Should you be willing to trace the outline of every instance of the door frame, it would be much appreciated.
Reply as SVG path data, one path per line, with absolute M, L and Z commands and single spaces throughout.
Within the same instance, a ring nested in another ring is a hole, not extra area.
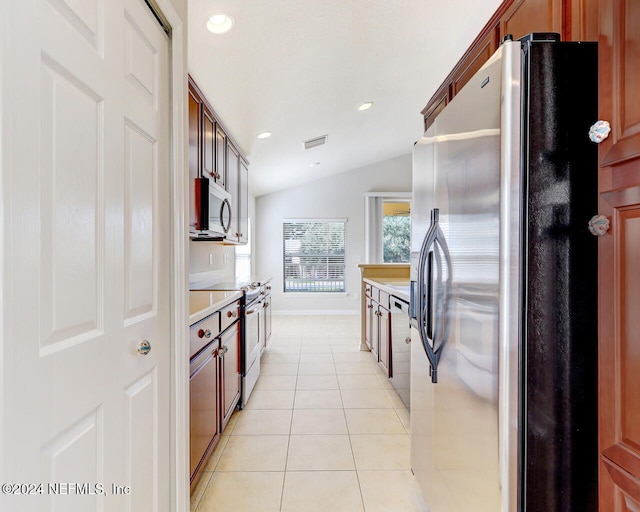
M 188 362 L 187 358 L 188 324 L 188 292 L 187 287 L 188 263 L 187 244 L 188 236 L 187 227 L 188 205 L 185 169 L 188 169 L 187 153 L 185 149 L 187 128 L 187 102 L 186 29 L 186 20 L 181 19 L 171 0 L 152 0 L 171 28 L 170 64 L 171 96 L 170 104 L 171 112 L 171 160 L 170 165 L 171 181 L 170 185 L 171 251 L 170 301 L 171 321 L 171 361 L 170 436 L 171 444 L 170 451 L 171 509 L 177 512 L 188 512 L 190 505 L 189 482 L 189 425 Z

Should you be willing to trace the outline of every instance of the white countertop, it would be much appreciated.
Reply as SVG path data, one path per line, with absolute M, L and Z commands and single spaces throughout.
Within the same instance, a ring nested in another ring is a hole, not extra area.
M 189 325 L 192 325 L 207 316 L 221 309 L 232 302 L 241 298 L 244 292 L 237 290 L 231 291 L 189 291 Z
M 410 281 L 397 278 L 398 277 L 392 278 L 374 277 L 376 278 L 365 278 L 362 280 L 390 294 L 407 302 L 410 302 Z

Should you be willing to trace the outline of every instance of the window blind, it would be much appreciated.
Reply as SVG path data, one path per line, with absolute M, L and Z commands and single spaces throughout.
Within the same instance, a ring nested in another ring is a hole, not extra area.
M 283 230 L 284 292 L 345 292 L 345 243 L 346 221 L 331 219 L 327 220 L 316 219 L 312 220 L 283 220 Z

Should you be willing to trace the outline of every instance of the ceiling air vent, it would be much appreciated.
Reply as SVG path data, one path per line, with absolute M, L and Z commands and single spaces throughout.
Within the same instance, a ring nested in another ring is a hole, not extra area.
M 305 149 L 309 149 L 326 144 L 327 143 L 328 135 L 324 135 L 319 137 L 318 137 L 304 141 L 304 147 Z

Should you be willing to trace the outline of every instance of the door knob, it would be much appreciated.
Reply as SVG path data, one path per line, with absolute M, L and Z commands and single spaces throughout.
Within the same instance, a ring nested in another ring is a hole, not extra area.
M 137 350 L 139 354 L 143 355 L 147 355 L 151 350 L 151 345 L 149 341 L 145 340 L 143 340 L 139 345 Z

